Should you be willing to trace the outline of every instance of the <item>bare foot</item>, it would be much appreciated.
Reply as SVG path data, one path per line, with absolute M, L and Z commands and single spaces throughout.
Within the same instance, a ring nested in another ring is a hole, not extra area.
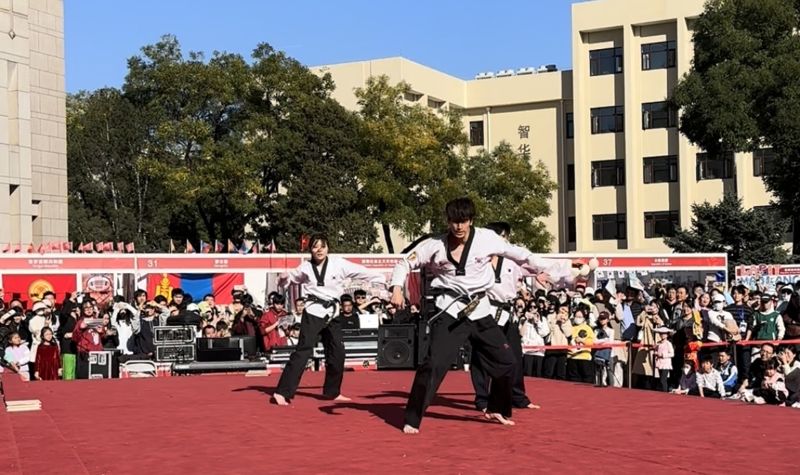
M 417 434 L 419 433 L 419 429 L 406 424 L 403 428 L 403 432 L 406 434 Z
M 528 409 L 541 409 L 541 406 L 538 405 L 533 403 L 529 403 L 526 407 Z
M 485 412 L 484 416 L 487 420 L 496 421 L 503 425 L 512 426 L 516 423 L 511 420 L 506 418 L 502 415 L 498 413 L 491 413 Z
M 335 399 L 334 397 L 334 401 L 351 401 L 352 399 L 343 395 L 339 394 Z
M 277 393 L 273 393 L 272 397 L 276 404 L 280 406 L 288 406 L 289 404 L 285 397 L 282 395 Z

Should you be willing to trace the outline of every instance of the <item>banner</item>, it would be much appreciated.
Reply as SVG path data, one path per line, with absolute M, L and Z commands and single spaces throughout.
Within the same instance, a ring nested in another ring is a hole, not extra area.
M 182 289 L 186 294 L 190 294 L 194 302 L 200 302 L 206 294 L 213 294 L 217 304 L 228 304 L 232 302 L 231 292 L 234 286 L 244 284 L 244 275 L 240 273 L 218 273 L 214 274 L 186 273 L 159 273 L 147 275 L 147 289 L 150 300 L 159 294 L 170 300 L 172 291 L 176 288 Z
M 82 284 L 81 288 L 85 294 L 93 298 L 97 303 L 98 308 L 105 308 L 110 305 L 114 295 L 114 275 L 109 273 L 90 273 L 86 274 L 82 274 L 81 279 Z
M 28 275 L 8 274 L 2 276 L 3 289 L 7 300 L 18 298 L 26 302 L 29 309 L 31 303 L 41 299 L 43 294 L 48 291 L 53 291 L 56 295 L 56 301 L 60 303 L 65 299 L 66 293 L 73 293 L 76 291 L 77 277 L 75 274 L 32 274 Z

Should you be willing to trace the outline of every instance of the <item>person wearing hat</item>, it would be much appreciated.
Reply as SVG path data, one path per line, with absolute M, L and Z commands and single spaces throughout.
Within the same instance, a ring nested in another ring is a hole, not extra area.
M 51 311 L 47 301 L 38 301 L 33 304 L 32 310 L 33 315 L 28 322 L 28 327 L 32 340 L 30 351 L 30 361 L 29 365 L 31 368 L 30 374 L 34 375 L 36 371 L 35 368 L 36 354 L 38 347 L 41 343 L 41 331 L 47 324 Z
M 728 312 L 724 310 L 725 302 L 725 297 L 721 294 L 717 293 L 712 297 L 711 308 L 707 312 L 709 323 L 708 332 L 705 338 L 711 342 L 717 343 L 726 341 L 729 330 L 735 331 L 738 327 L 732 315 Z
M 669 392 L 669 378 L 673 368 L 673 360 L 675 352 L 674 347 L 669 338 L 674 332 L 670 329 L 663 326 L 659 326 L 653 330 L 657 337 L 658 341 L 656 345 L 654 353 L 655 359 L 655 375 L 659 380 L 662 392 Z
M 793 288 L 789 285 L 784 285 L 779 289 L 778 294 L 779 299 L 777 304 L 776 311 L 780 314 L 784 313 L 788 305 L 791 300 L 791 298 L 794 293 Z
M 783 320 L 780 315 L 774 308 L 774 299 L 776 296 L 774 290 L 769 289 L 763 293 L 760 299 L 761 305 L 759 311 L 755 312 L 753 316 L 753 327 L 748 331 L 746 340 L 750 340 L 753 336 L 756 340 L 767 341 L 780 340 L 784 338 L 785 328 Z M 758 353 L 755 350 L 753 357 Z

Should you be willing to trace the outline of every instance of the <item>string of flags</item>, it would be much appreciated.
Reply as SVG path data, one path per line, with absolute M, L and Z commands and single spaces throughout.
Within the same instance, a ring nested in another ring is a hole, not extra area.
M 136 253 L 134 242 L 81 242 L 77 244 L 71 241 L 57 241 L 37 244 L 31 243 L 25 245 L 20 243 L 0 245 L 0 254 L 20 254 L 89 253 Z M 212 243 L 201 241 L 198 250 L 193 246 L 191 242 L 187 240 L 183 248 L 182 253 L 218 253 L 243 254 L 276 253 L 277 248 L 273 239 L 269 244 L 263 245 L 257 241 L 244 240 L 241 245 L 237 246 L 229 239 L 226 244 L 220 241 Z M 174 241 L 170 239 L 168 253 L 180 253 Z

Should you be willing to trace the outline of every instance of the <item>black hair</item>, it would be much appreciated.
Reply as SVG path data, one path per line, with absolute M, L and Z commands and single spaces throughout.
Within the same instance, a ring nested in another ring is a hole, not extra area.
M 216 330 L 219 331 L 227 330 L 228 329 L 228 325 L 226 321 L 221 320 L 217 322 L 216 326 Z
M 349 294 L 343 294 L 340 299 L 341 304 L 342 303 L 349 302 L 353 302 L 353 297 Z
M 742 294 L 740 295 L 744 295 L 746 294 L 746 290 L 745 286 L 740 284 L 733 287 L 732 292 Z
M 762 344 L 761 347 L 768 346 L 773 349 L 773 351 L 775 350 L 775 346 L 774 344 L 769 342 L 766 342 Z
M 688 288 L 687 285 L 682 284 L 678 286 L 677 285 L 676 290 L 684 289 L 684 291 L 688 294 L 690 293 Z
M 153 300 L 157 303 L 162 304 L 166 304 L 167 302 L 167 298 L 162 295 L 156 295 Z
M 299 302 L 304 302 L 304 299 L 301 297 L 299 297 L 294 300 L 295 305 Z
M 112 299 L 113 303 L 116 303 L 125 302 L 125 300 L 124 296 L 120 295 L 115 295 Z
M 133 296 L 135 300 L 136 299 L 141 296 L 143 295 L 143 296 L 147 297 L 147 291 L 146 291 L 142 289 L 138 289 L 134 292 Z
M 359 290 L 355 290 L 353 294 L 355 298 L 356 297 L 361 297 L 361 296 L 365 297 L 367 296 L 367 292 L 366 291 L 362 289 L 357 289 Z
M 202 334 L 205 335 L 206 330 L 210 328 L 211 329 L 216 332 L 216 328 L 212 325 L 206 325 L 202 330 Z
M 511 225 L 507 222 L 493 222 L 485 225 L 485 228 L 494 231 L 496 234 L 501 235 L 505 234 L 507 236 L 511 234 Z
M 771 369 L 776 370 L 779 368 L 779 364 L 775 361 L 774 360 L 770 360 L 766 362 L 764 366 L 764 370 L 768 370 Z
M 273 296 L 271 300 L 273 304 L 278 304 L 282 305 L 285 304 L 285 297 L 281 294 L 277 294 Z
M 174 299 L 175 296 L 180 295 L 185 296 L 184 291 L 180 288 L 174 288 L 171 293 L 172 298 Z
M 204 301 L 208 298 L 215 298 L 213 294 L 212 293 L 208 293 L 203 296 L 203 301 Z
M 52 291 L 48 290 L 49 291 L 45 291 L 42 295 L 41 298 L 44 299 L 47 297 L 52 295 L 55 299 L 56 294 Z
M 330 247 L 329 241 L 328 237 L 324 234 L 320 233 L 316 233 L 311 236 L 309 240 L 309 250 L 313 249 L 315 245 L 319 242 L 323 244 L 327 247 Z
M 447 221 L 457 223 L 474 220 L 476 213 L 475 206 L 472 200 L 466 197 L 461 197 L 450 201 L 446 204 L 445 211 Z

